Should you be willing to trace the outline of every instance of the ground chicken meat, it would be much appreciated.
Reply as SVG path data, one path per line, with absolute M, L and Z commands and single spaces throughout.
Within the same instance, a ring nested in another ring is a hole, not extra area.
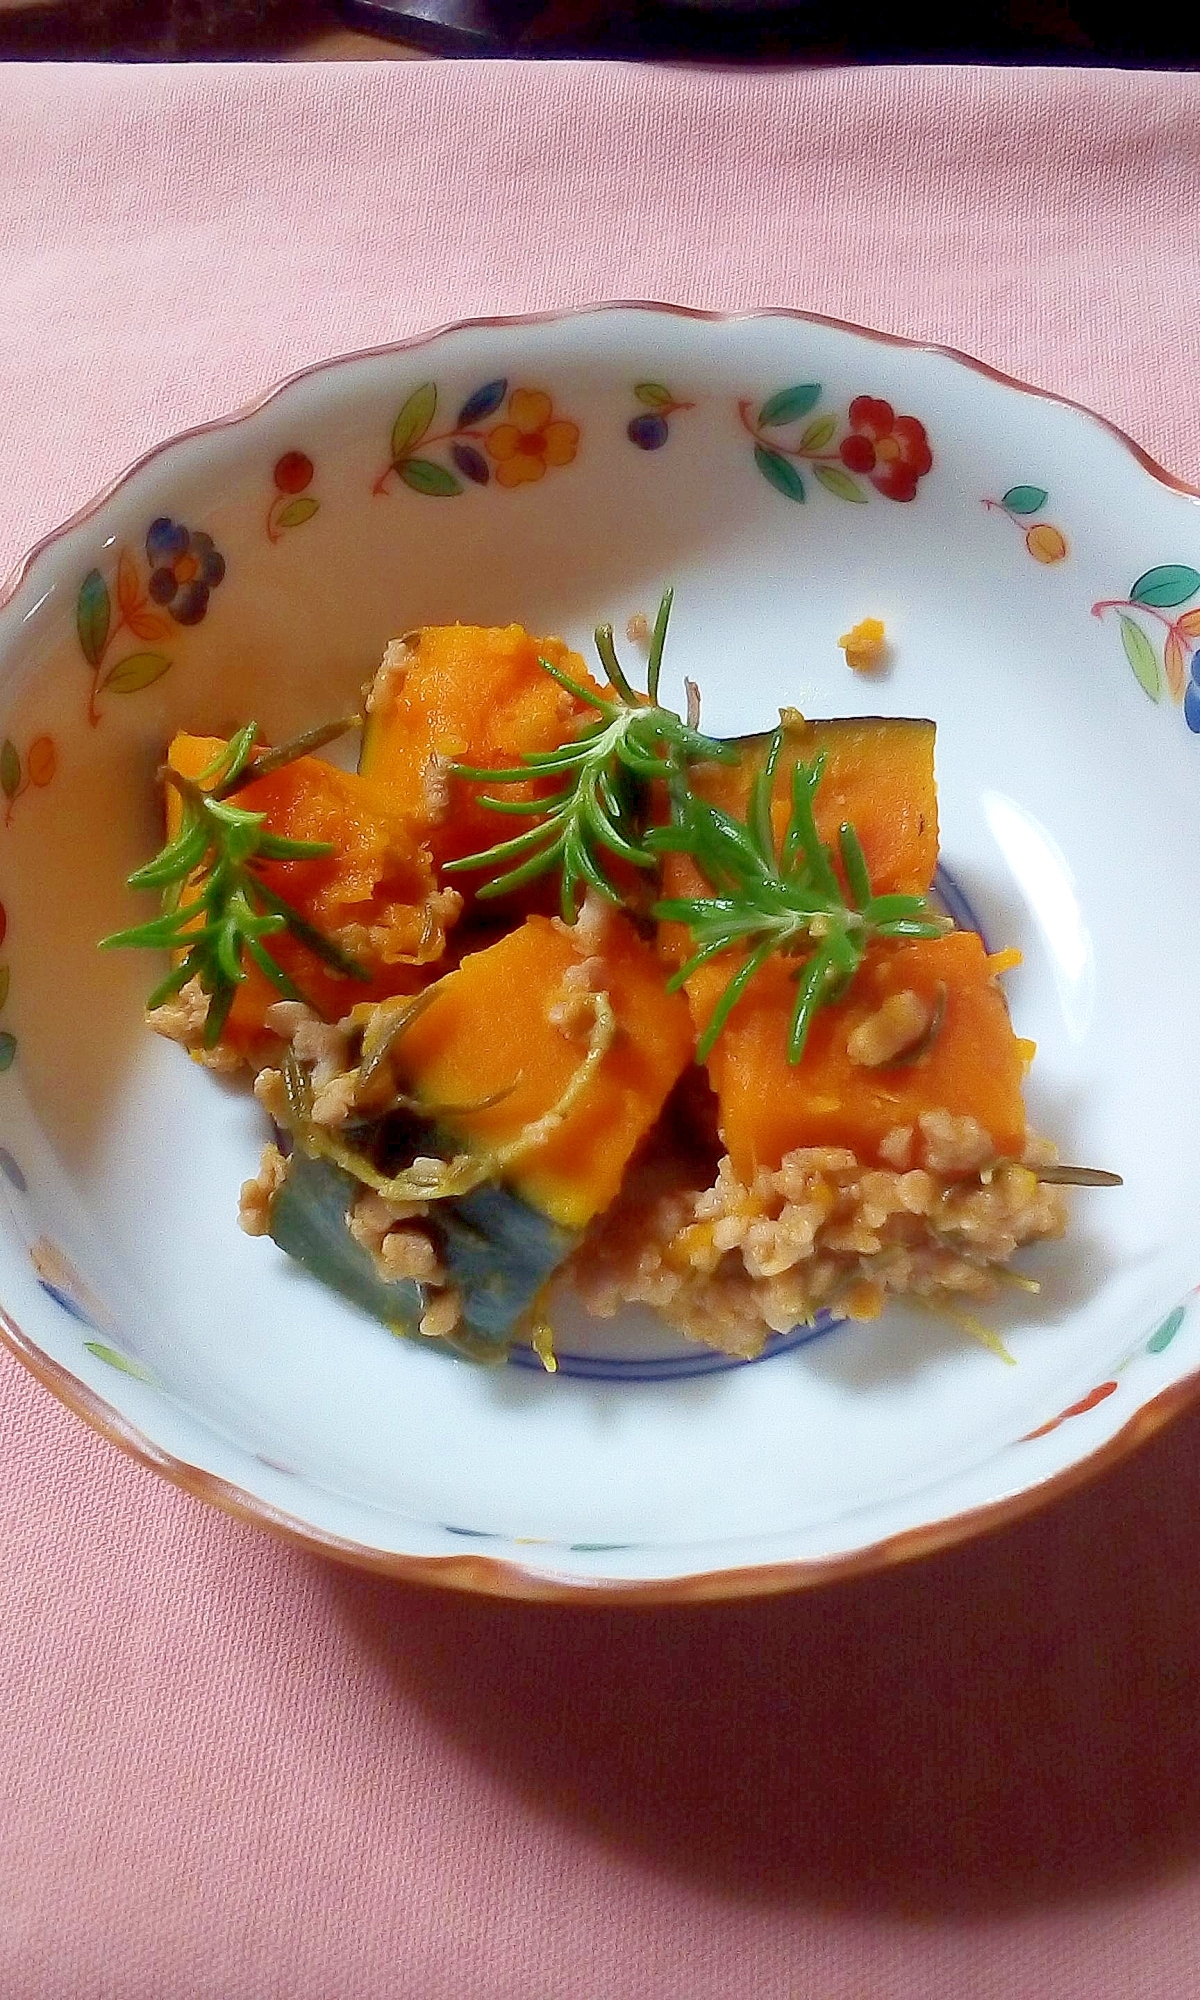
M 336 1128 L 346 1123 L 356 1103 L 357 1070 L 351 1070 L 331 1077 L 314 1091 L 311 1113 L 313 1124 L 329 1129 Z
M 410 635 L 390 641 L 385 649 L 381 664 L 368 688 L 365 700 L 365 712 L 370 715 L 382 710 L 401 688 L 409 667 L 411 653 Z
M 259 1071 L 254 1082 L 254 1095 L 277 1127 L 286 1127 L 289 1122 L 289 1101 L 285 1079 L 281 1071 L 268 1067 Z
M 851 1032 L 846 1046 L 851 1063 L 870 1068 L 885 1067 L 912 1049 L 928 1034 L 933 1018 L 933 1009 L 929 1003 L 913 991 L 906 989 L 890 996 Z
M 591 998 L 603 988 L 606 967 L 603 958 L 594 955 L 578 961 L 566 969 L 561 982 L 560 997 L 549 1008 L 547 1017 L 551 1025 L 557 1028 L 569 1039 L 586 1038 L 595 1023 L 595 1011 Z
M 349 1053 L 354 1029 L 349 1020 L 336 1024 L 324 1023 L 303 1002 L 284 1000 L 272 1004 L 265 1012 L 266 1025 L 284 1041 L 289 1042 L 298 1061 L 311 1065 L 311 1082 L 315 1094 L 350 1067 Z
M 263 1150 L 258 1175 L 242 1184 L 239 1205 L 239 1226 L 249 1236 L 263 1236 L 269 1233 L 272 1202 L 287 1177 L 287 1161 L 274 1144 L 270 1142 Z
M 349 1227 L 352 1237 L 373 1256 L 378 1258 L 385 1236 L 399 1222 L 407 1222 L 424 1216 L 429 1212 L 427 1203 L 391 1199 L 371 1189 L 363 1188 L 358 1195 L 349 1216 Z
M 974 1121 L 931 1112 L 920 1120 L 927 1165 L 907 1168 L 864 1166 L 845 1148 L 807 1148 L 787 1155 L 776 1172 L 761 1170 L 749 1186 L 739 1182 L 727 1157 L 721 1160 L 713 1184 L 698 1190 L 686 1184 L 686 1164 L 664 1182 L 660 1163 L 653 1179 L 632 1175 L 616 1204 L 596 1223 L 572 1260 L 571 1274 L 587 1308 L 600 1317 L 614 1316 L 626 1303 L 645 1303 L 683 1333 L 735 1355 L 753 1357 L 771 1332 L 785 1333 L 826 1308 L 856 1319 L 874 1317 L 891 1293 L 938 1301 L 958 1296 L 987 1297 L 996 1291 L 997 1272 L 1022 1245 L 1062 1235 L 1066 1218 L 1060 1189 L 1040 1182 L 1029 1165 L 994 1159 L 990 1138 Z M 912 1152 L 897 1140 L 893 1153 Z
M 385 1233 L 379 1252 L 379 1259 L 383 1272 L 389 1280 L 407 1279 L 421 1284 L 441 1285 L 445 1275 L 434 1244 L 429 1234 L 418 1226 L 398 1224 Z
M 923 1143 L 923 1164 L 933 1173 L 956 1174 L 978 1172 L 994 1154 L 994 1148 L 990 1135 L 973 1117 L 955 1115 L 940 1108 L 919 1114 L 917 1124 Z
M 151 1029 L 185 1048 L 197 1060 L 216 1072 L 230 1073 L 242 1067 L 242 1059 L 237 1052 L 219 1044 L 211 1049 L 204 1046 L 204 1035 L 209 1009 L 209 996 L 202 987 L 198 976 L 192 976 L 180 990 L 157 1007 L 146 1011 L 145 1020 Z
M 462 1299 L 456 1287 L 450 1287 L 434 1295 L 421 1318 L 419 1331 L 424 1336 L 431 1339 L 445 1338 L 457 1327 L 462 1316 Z

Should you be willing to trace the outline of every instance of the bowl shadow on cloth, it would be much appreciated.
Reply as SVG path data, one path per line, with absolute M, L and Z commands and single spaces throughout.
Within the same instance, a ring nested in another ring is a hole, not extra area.
M 693 1884 L 780 1906 L 813 1905 L 923 1917 L 1003 1913 L 1113 1893 L 1196 1860 L 1200 1842 L 1200 1589 L 1193 1587 L 1200 1534 L 1200 1410 L 1180 1418 L 1125 1464 L 1031 1520 L 894 1571 L 792 1596 L 682 1609 L 564 1608 L 426 1593 L 331 1567 L 329 1597 L 359 1644 L 452 1740 L 525 1802 Z

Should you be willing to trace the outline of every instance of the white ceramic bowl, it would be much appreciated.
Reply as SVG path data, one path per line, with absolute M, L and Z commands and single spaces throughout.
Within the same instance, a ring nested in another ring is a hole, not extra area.
M 1190 677 L 1200 635 L 1200 521 L 1195 498 L 1103 422 L 956 356 L 793 314 L 720 319 L 663 308 L 619 307 L 543 320 L 477 323 L 307 371 L 251 410 L 164 445 L 27 560 L 0 611 L 0 990 L 0 1294 L 8 1343 L 71 1407 L 184 1486 L 322 1549 L 395 1573 L 512 1595 L 639 1595 L 658 1601 L 789 1587 L 899 1559 L 1010 1517 L 1148 1433 L 1193 1393 L 1200 1364 L 1200 1151 L 1193 1017 L 1200 980 L 1200 688 Z M 784 701 L 815 715 L 888 711 L 936 719 L 944 859 L 990 938 L 1026 954 L 1007 986 L 1018 1030 L 1038 1040 L 1030 1115 L 1068 1156 L 1121 1171 L 1123 1189 L 1075 1196 L 1070 1237 L 1029 1260 L 1043 1286 L 992 1315 L 1018 1364 L 1010 1369 L 932 1317 L 896 1311 L 749 1364 L 715 1367 L 634 1317 L 616 1330 L 560 1325 L 568 1371 L 482 1370 L 388 1335 L 236 1228 L 236 1193 L 264 1138 L 256 1105 L 141 1027 L 146 963 L 95 951 L 97 937 L 147 911 L 122 882 L 158 842 L 151 774 L 173 727 L 220 731 L 252 715 L 275 738 L 340 710 L 395 633 L 427 621 L 521 622 L 586 647 L 594 622 L 651 610 L 665 582 L 676 588 L 669 671 L 700 680 L 712 730 L 764 728 Z M 894 663 L 877 683 L 850 674 L 835 640 L 867 613 L 886 619 Z

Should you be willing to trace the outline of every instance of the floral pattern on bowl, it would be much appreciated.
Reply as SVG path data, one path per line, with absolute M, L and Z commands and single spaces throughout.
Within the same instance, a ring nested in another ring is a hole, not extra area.
M 1047 507 L 1049 495 L 1045 489 L 1033 485 L 1021 484 L 1008 489 L 1000 499 L 984 498 L 983 506 L 1005 517 L 1021 532 L 1028 553 L 1037 562 L 1047 565 L 1063 562 L 1069 554 L 1069 544 L 1061 529 L 1049 521 L 1033 519 Z
M 80 584 L 76 601 L 76 625 L 79 647 L 92 673 L 87 717 L 94 726 L 101 720 L 101 695 L 141 693 L 170 670 L 173 655 L 157 650 L 128 650 L 127 644 L 118 645 L 116 659 L 110 657 L 114 644 L 126 635 L 144 646 L 168 640 L 172 626 L 189 627 L 200 623 L 208 611 L 211 594 L 225 579 L 225 560 L 209 535 L 162 515 L 150 522 L 144 536 L 145 578 L 135 557 L 122 547 L 116 558 L 116 618 L 108 582 L 99 566 L 90 570 Z
M 933 460 L 925 425 L 915 417 L 897 414 L 889 401 L 863 394 L 851 400 L 840 441 L 836 435 L 841 426 L 835 413 L 809 415 L 823 398 L 820 383 L 802 383 L 772 393 L 753 416 L 753 398 L 738 401 L 740 423 L 754 441 L 754 460 L 767 482 L 789 499 L 802 503 L 808 495 L 798 465 L 805 464 L 822 487 L 843 501 L 860 504 L 867 500 L 862 478 L 887 498 L 904 503 L 915 499 L 921 479 L 932 470 Z
M 1140 686 L 1152 701 L 1160 702 L 1165 694 L 1183 708 L 1184 719 L 1192 733 L 1200 733 L 1200 606 L 1191 609 L 1200 593 L 1200 570 L 1186 563 L 1159 564 L 1142 574 L 1131 587 L 1127 598 L 1098 600 L 1091 609 L 1098 620 L 1115 613 L 1126 658 Z
M 437 432 L 432 429 L 438 407 L 438 389 L 431 381 L 411 392 L 392 425 L 389 463 L 371 488 L 376 495 L 385 492 L 393 475 L 412 491 L 426 497 L 457 497 L 466 490 L 463 482 L 484 487 L 494 479 L 505 490 L 540 481 L 549 469 L 568 466 L 575 460 L 580 438 L 579 425 L 556 414 L 552 397 L 543 389 L 515 388 L 510 394 L 508 380 L 501 376 L 474 389 L 462 404 L 452 425 Z M 437 447 L 446 448 L 454 469 L 428 454 Z M 487 424 L 504 407 L 504 420 Z
M 313 519 L 320 507 L 320 500 L 309 492 L 315 476 L 313 461 L 303 452 L 291 448 L 275 462 L 272 476 L 275 492 L 267 510 L 266 525 L 268 539 L 273 543 L 280 541 L 286 532 L 304 525 Z
M 666 444 L 670 435 L 670 419 L 695 407 L 686 400 L 675 398 L 667 387 L 658 382 L 646 381 L 634 385 L 633 396 L 642 407 L 626 424 L 626 433 L 631 443 L 644 451 L 657 451 Z

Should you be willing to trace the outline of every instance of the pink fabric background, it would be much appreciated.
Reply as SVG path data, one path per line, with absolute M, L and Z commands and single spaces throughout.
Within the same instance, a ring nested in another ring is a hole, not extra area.
M 608 2000 L 608 1996 L 768 2000 L 1157 2000 L 1200 1992 L 1200 1413 L 1094 1488 L 1020 1528 L 899 1573 L 793 1600 L 670 1613 L 565 1611 L 443 1598 L 343 1574 L 202 1509 L 97 1441 L 0 1358 L 0 1990 L 7 2000 Z M 984 71 L 842 72 L 745 78 L 591 66 L 419 65 L 0 71 L 0 569 L 162 434 L 230 407 L 308 360 L 458 316 L 642 295 L 710 306 L 799 305 L 954 344 L 1111 415 L 1176 471 L 1200 480 L 1196 245 L 1200 211 L 1200 80 L 1188 77 Z

